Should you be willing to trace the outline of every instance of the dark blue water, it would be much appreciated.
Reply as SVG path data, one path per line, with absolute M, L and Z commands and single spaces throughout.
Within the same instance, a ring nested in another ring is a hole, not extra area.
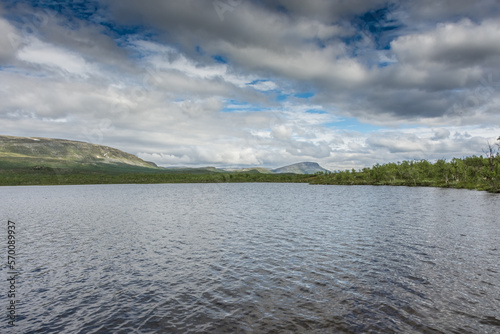
M 0 323 L 0 332 L 35 333 L 383 333 L 499 333 L 500 327 L 500 196 L 477 191 L 425 188 L 352 186 L 314 186 L 302 184 L 167 184 L 163 185 L 118 185 L 27 187 L 0 187 L 0 216 L 6 241 L 8 219 L 15 221 L 17 229 L 17 266 L 22 275 L 16 283 L 19 299 L 15 332 L 7 323 L 6 311 Z M 8 287 L 4 282 L 1 308 L 7 310 L 5 292 Z M 3 265 L 1 279 L 5 282 L 8 269 Z M 7 247 L 2 245 L 1 257 L 7 259 Z

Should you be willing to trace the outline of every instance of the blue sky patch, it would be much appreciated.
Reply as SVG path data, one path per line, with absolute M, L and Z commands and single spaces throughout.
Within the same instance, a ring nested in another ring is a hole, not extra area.
M 396 31 L 403 25 L 395 19 L 395 12 L 398 6 L 389 4 L 385 7 L 369 11 L 358 17 L 358 25 L 360 33 L 370 33 L 373 37 L 375 41 L 377 49 L 390 49 L 390 43 L 396 36 Z
M 361 122 L 355 118 L 340 118 L 339 121 L 328 123 L 324 125 L 330 128 L 335 128 L 342 129 L 350 131 L 356 131 L 364 133 L 367 133 L 380 130 L 385 128 L 383 127 L 377 126 Z
M 307 112 L 305 113 L 316 114 L 325 114 L 329 113 L 325 111 L 320 109 L 310 109 L 305 111 Z
M 313 97 L 315 94 L 312 92 L 305 92 L 303 93 L 298 93 L 294 94 L 295 97 L 300 98 L 307 99 Z
M 283 102 L 287 100 L 289 98 L 290 94 L 281 94 L 281 93 L 276 96 L 276 101 L 279 102 Z
M 221 55 L 215 55 L 211 57 L 218 63 L 227 64 L 228 62 L 226 58 Z
M 254 85 L 261 82 L 266 82 L 270 80 L 267 79 L 256 79 L 249 83 L 246 84 L 249 85 Z
M 243 112 L 247 112 L 264 111 L 269 109 L 267 108 L 259 105 L 253 104 L 248 103 L 248 102 L 229 99 L 230 100 L 225 100 L 225 107 L 220 111 L 226 113 Z

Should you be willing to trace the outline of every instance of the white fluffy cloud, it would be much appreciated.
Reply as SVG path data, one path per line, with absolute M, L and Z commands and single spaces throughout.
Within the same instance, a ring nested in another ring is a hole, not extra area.
M 28 1 L 7 1 L 0 11 L 0 118 L 4 134 L 53 137 L 83 140 L 117 147 L 163 165 L 267 166 L 275 167 L 300 161 L 317 161 L 329 169 L 359 168 L 377 163 L 407 159 L 438 159 L 482 153 L 482 149 L 500 135 L 500 45 L 497 41 L 500 29 L 495 0 L 451 2 L 447 0 L 402 2 L 370 1 L 300 1 L 232 2 L 231 8 L 220 15 L 210 1 L 149 1 L 145 3 L 129 0 L 115 1 L 86 1 L 84 7 L 62 1 L 59 7 L 44 3 L 34 6 Z
M 97 72 L 94 68 L 90 65 L 79 55 L 59 47 L 54 46 L 40 41 L 36 39 L 31 39 L 27 45 L 19 49 L 17 53 L 17 59 L 25 62 L 43 67 L 49 70 L 53 69 L 62 71 L 66 74 L 71 74 L 86 78 L 91 74 Z

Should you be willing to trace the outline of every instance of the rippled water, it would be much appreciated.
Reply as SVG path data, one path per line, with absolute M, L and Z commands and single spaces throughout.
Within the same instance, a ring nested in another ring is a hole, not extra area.
M 321 333 L 441 333 L 499 333 L 500 327 L 500 196 L 477 191 L 425 188 L 352 186 L 314 186 L 303 184 L 166 184 L 32 187 L 0 187 L 0 214 L 6 235 L 6 219 L 17 221 L 18 267 L 22 274 L 17 284 L 21 305 L 17 310 L 17 333 L 277 333 L 298 332 Z M 0 331 L 10 330 L 4 317 Z M 6 277 L 5 264 L 1 270 Z

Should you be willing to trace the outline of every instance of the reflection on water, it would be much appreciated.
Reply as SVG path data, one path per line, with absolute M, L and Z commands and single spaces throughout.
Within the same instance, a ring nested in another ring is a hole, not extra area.
M 2 220 L 16 220 L 18 228 L 18 262 L 22 275 L 18 284 L 22 305 L 18 310 L 18 332 L 96 333 L 154 333 L 225 332 L 230 333 L 263 332 L 269 333 L 300 332 L 324 333 L 343 332 L 419 333 L 424 332 L 500 332 L 500 276 L 500 213 L 499 196 L 474 191 L 425 188 L 350 186 L 313 186 L 302 184 L 168 184 L 164 185 L 125 185 L 0 188 Z M 3 320 L 0 330 L 8 328 Z

